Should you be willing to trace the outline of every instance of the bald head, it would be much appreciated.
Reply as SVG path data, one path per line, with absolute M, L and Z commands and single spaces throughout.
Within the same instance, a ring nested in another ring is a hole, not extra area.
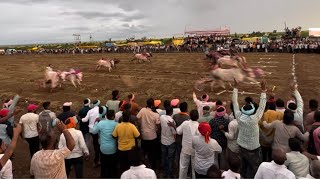
M 320 179 L 320 160 L 313 160 L 310 164 L 310 166 L 311 176 L 315 178 L 316 179 Z
M 286 160 L 286 154 L 284 150 L 282 149 L 274 149 L 272 152 L 272 158 L 276 164 L 281 165 L 283 165 Z

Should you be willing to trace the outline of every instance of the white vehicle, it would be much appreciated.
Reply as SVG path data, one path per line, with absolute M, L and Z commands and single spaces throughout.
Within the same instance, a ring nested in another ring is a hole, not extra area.
M 17 53 L 17 50 L 15 49 L 7 49 L 6 52 L 6 54 L 13 54 Z
M 0 49 L 0 55 L 5 55 L 5 50 L 4 49 Z

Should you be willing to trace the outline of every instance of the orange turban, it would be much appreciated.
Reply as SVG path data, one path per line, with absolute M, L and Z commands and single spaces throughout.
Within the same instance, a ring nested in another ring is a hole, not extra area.
M 161 100 L 154 100 L 154 105 L 155 107 L 159 107 L 160 103 L 161 105 Z
M 71 117 L 66 120 L 66 125 L 68 129 L 71 128 L 75 128 L 77 124 L 76 120 L 74 118 L 76 117 Z

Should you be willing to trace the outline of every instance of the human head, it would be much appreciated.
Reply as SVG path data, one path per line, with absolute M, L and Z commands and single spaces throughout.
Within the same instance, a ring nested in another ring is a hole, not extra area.
M 129 94 L 128 97 L 129 101 L 133 101 L 135 99 L 135 95 L 133 94 Z
M 293 122 L 294 118 L 294 113 L 290 110 L 285 110 L 283 118 L 283 123 L 287 125 L 289 125 Z
M 296 110 L 297 108 L 296 102 L 292 100 L 291 100 L 287 102 L 287 108 L 291 110 Z
M 128 158 L 130 166 L 141 166 L 139 165 L 143 164 L 144 158 L 143 153 L 141 148 L 135 147 L 133 149 L 128 152 Z
M 208 106 L 204 106 L 203 109 L 203 114 L 206 115 L 210 113 L 210 111 L 209 113 L 210 107 Z
M 177 108 L 179 103 L 179 99 L 176 98 L 176 99 L 171 100 L 171 103 L 170 103 L 173 108 Z
M 31 112 L 35 113 L 38 108 L 38 106 L 34 104 L 29 104 L 27 108 L 28 112 Z
M 270 110 L 276 110 L 276 104 L 273 102 L 267 102 L 267 108 Z
M 216 103 L 216 107 L 224 105 L 223 104 L 223 102 L 221 100 L 217 100 Z
M 108 110 L 107 113 L 107 119 L 112 120 L 114 120 L 115 114 L 114 110 Z
M 100 100 L 94 100 L 93 103 L 93 107 L 100 106 L 100 102 L 101 104 Z
M 0 117 L 6 117 L 9 113 L 9 109 L 1 109 L 0 112 Z
M 203 101 L 207 102 L 209 99 L 209 95 L 207 94 L 205 94 L 201 96 L 202 101 Z
M 165 100 L 163 106 L 165 110 L 166 108 L 166 107 L 170 106 L 170 101 L 169 100 Z
M 211 179 L 222 179 L 222 173 L 218 167 L 214 164 L 207 170 L 207 177 Z
M 129 122 L 130 120 L 131 113 L 128 111 L 124 111 L 122 115 L 123 122 Z
M 72 117 L 68 118 L 65 122 L 65 126 L 66 125 L 68 129 L 71 128 L 75 128 L 78 122 L 75 118 L 76 117 Z
M 179 107 L 181 112 L 188 112 L 188 103 L 187 102 L 183 102 L 181 103 L 180 103 Z
M 170 106 L 166 108 L 166 115 L 167 115 L 171 116 L 173 113 L 173 108 Z
M 119 91 L 117 90 L 113 90 L 112 93 L 112 99 L 114 100 L 118 100 L 119 96 Z
M 229 158 L 227 158 L 230 169 L 234 172 L 238 172 L 241 166 L 241 162 L 240 158 L 236 155 L 232 154 L 229 154 L 231 155 L 227 157 Z
M 241 112 L 244 114 L 250 116 L 248 115 L 253 115 L 255 111 L 255 107 L 253 103 L 249 103 L 247 104 L 246 104 L 241 108 Z
M 201 135 L 204 136 L 206 144 L 207 143 L 208 143 L 210 139 L 211 129 L 210 125 L 206 122 L 201 122 L 198 127 L 198 129 Z
M 320 160 L 313 160 L 312 162 L 311 160 L 310 166 L 310 170 L 311 176 L 315 178 L 316 179 L 320 179 Z
M 154 100 L 154 106 L 155 108 L 159 108 L 160 104 L 161 104 L 161 100 Z
M 314 119 L 316 122 L 320 122 L 320 111 L 319 110 L 315 112 L 314 115 Z
M 197 110 L 191 110 L 190 113 L 190 117 L 192 121 L 197 121 L 199 118 L 199 114 Z
M 313 111 L 314 111 L 318 109 L 318 101 L 314 99 L 311 99 L 309 102 L 309 109 Z
M 44 150 L 53 149 L 54 149 L 54 148 L 58 142 L 56 141 L 56 137 L 53 130 L 43 133 L 40 133 L 39 135 L 39 139 L 41 146 Z
M 279 165 L 283 165 L 286 160 L 286 154 L 284 150 L 282 149 L 274 149 L 272 152 L 272 158 L 275 163 Z
M 221 117 L 225 116 L 226 112 L 226 108 L 223 106 L 219 106 L 216 111 L 216 115 L 217 117 Z
M 152 109 L 154 106 L 154 99 L 153 98 L 149 98 L 146 103 L 147 103 L 147 107 Z
M 48 101 L 47 101 L 42 104 L 42 105 L 45 110 L 48 110 L 50 106 L 51 103 Z
M 71 110 L 71 108 L 72 102 L 65 102 L 63 105 L 63 111 L 66 112 Z
M 90 107 L 91 105 L 91 100 L 88 98 L 83 101 L 83 105 L 86 106 Z
M 99 109 L 99 117 L 101 118 L 105 118 L 107 113 L 107 111 L 108 111 L 106 106 L 100 106 Z
M 123 107 L 123 110 L 126 111 L 130 111 L 131 107 L 131 104 L 130 103 L 126 103 Z
M 282 99 L 278 98 L 276 101 L 276 107 L 280 108 L 284 108 L 285 106 L 284 101 Z
M 290 143 L 288 143 L 291 150 L 293 151 L 297 151 L 302 152 L 302 148 L 301 146 L 302 144 L 300 140 L 296 138 L 291 138 L 287 141 Z
M 245 99 L 245 103 L 248 104 L 252 103 L 253 101 L 252 97 L 246 97 Z

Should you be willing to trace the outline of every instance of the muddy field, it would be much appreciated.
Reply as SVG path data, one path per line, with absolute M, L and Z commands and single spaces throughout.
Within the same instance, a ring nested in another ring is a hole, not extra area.
M 22 99 L 19 104 L 19 108 L 25 108 L 28 102 L 41 103 L 48 100 L 52 102 L 52 107 L 58 115 L 63 103 L 71 100 L 74 104 L 71 109 L 78 111 L 84 98 L 100 99 L 104 105 L 106 100 L 111 98 L 111 92 L 114 88 L 120 90 L 120 99 L 125 99 L 130 92 L 136 94 L 136 101 L 143 106 L 145 105 L 145 100 L 149 97 L 163 100 L 177 97 L 183 101 L 187 101 L 190 105 L 190 109 L 195 107 L 192 101 L 192 93 L 194 90 L 194 81 L 200 78 L 198 74 L 206 75 L 207 72 L 202 63 L 203 54 L 154 54 L 151 63 L 135 64 L 129 61 L 134 56 L 131 54 L 67 55 L 36 55 L 0 56 L 0 80 L 1 84 L 0 93 L 0 98 L 1 106 L 5 99 L 10 98 L 17 93 L 21 95 Z M 269 54 L 261 53 L 259 54 L 244 54 L 248 62 L 251 66 L 263 68 L 267 73 L 266 80 L 269 88 L 276 86 L 276 95 L 286 100 L 290 97 L 290 90 L 292 54 Z M 300 91 L 306 104 L 306 106 L 310 98 L 318 98 L 320 90 L 318 71 L 320 68 L 320 56 L 313 54 L 297 54 L 295 59 L 297 64 L 296 69 L 297 79 Z M 49 93 L 47 89 L 40 89 L 38 86 L 39 79 L 43 78 L 45 66 L 52 63 L 54 70 L 67 70 L 70 68 L 78 68 L 83 72 L 84 76 L 81 88 L 76 89 L 69 83 L 64 84 L 62 88 L 56 89 L 53 93 Z M 14 175 L 15 178 L 29 178 L 29 153 L 27 143 L 21 139 L 15 152 L 16 157 L 13 162 L 15 170 Z M 95 62 L 102 57 L 117 58 L 121 60 L 116 69 L 109 73 L 105 68 L 95 72 Z M 226 92 L 218 96 L 215 93 L 222 92 L 222 88 L 216 88 L 213 92 L 209 91 L 209 86 L 205 91 L 209 94 L 211 99 L 220 99 L 226 101 L 230 100 L 231 93 Z M 90 178 L 98 178 L 100 169 L 92 169 L 92 159 L 85 163 L 85 177 Z M 247 84 L 239 84 L 239 90 L 254 93 L 259 93 L 260 91 L 258 86 Z M 204 92 L 196 92 L 199 96 Z M 256 100 L 258 95 L 252 95 Z M 249 95 L 242 95 L 241 98 Z M 17 120 L 21 116 L 16 116 Z

